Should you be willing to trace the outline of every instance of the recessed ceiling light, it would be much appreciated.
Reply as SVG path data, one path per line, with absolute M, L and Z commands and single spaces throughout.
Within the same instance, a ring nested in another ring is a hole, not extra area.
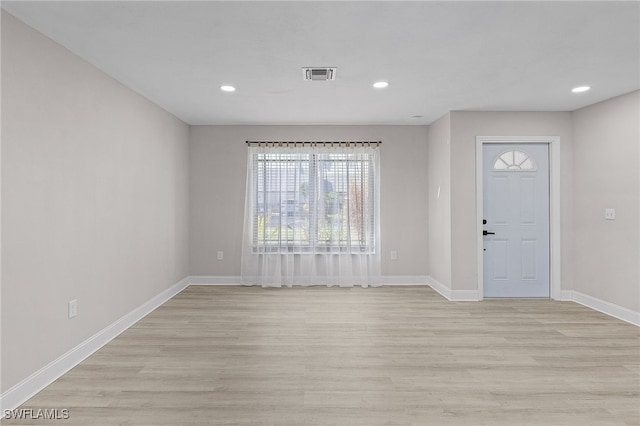
M 228 85 L 224 85 L 220 87 L 221 90 L 227 92 L 232 92 L 236 90 L 235 87 Z
M 590 86 L 580 86 L 572 89 L 573 94 L 574 93 L 578 93 L 585 92 L 589 90 L 590 90 Z
M 386 88 L 389 84 L 388 82 L 384 81 L 380 81 L 373 84 L 374 89 L 375 88 Z

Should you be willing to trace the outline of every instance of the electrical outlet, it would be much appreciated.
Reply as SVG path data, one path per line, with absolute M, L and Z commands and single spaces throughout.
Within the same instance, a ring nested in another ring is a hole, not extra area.
M 615 220 L 615 209 L 613 208 L 606 208 L 605 211 L 605 219 L 608 220 Z
M 396 250 L 392 250 L 391 253 L 391 260 L 394 261 L 398 259 L 397 255 L 397 251 Z
M 77 314 L 77 299 L 74 299 L 68 302 L 68 317 L 71 318 L 75 317 Z
M 219 261 L 223 260 L 223 251 L 218 251 L 217 254 L 217 260 Z

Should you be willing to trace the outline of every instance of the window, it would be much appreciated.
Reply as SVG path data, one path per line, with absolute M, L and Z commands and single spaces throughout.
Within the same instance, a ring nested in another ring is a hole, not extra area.
M 495 171 L 535 171 L 536 169 L 535 165 L 532 159 L 524 152 L 516 150 L 509 150 L 499 155 L 494 162 L 493 169 Z
M 250 155 L 249 194 L 251 198 L 250 208 L 253 252 L 290 253 L 371 253 L 375 251 L 377 214 L 376 177 L 376 148 L 328 148 L 255 148 Z
M 375 142 L 372 147 L 362 143 L 339 144 L 334 148 L 331 143 L 304 144 L 300 147 L 269 143 L 249 146 L 241 271 L 242 284 L 269 286 L 318 285 L 362 286 L 379 285 L 381 280 L 379 240 L 379 151 Z

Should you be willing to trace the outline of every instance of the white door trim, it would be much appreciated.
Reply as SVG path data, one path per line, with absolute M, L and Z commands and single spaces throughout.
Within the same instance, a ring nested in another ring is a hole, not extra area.
M 476 136 L 476 224 L 477 246 L 478 300 L 482 300 L 484 296 L 483 281 L 483 239 L 482 235 L 483 203 L 483 145 L 490 143 L 494 144 L 543 143 L 549 145 L 549 163 L 550 231 L 550 295 L 552 299 L 561 300 L 561 274 L 560 201 L 560 138 L 556 136 Z

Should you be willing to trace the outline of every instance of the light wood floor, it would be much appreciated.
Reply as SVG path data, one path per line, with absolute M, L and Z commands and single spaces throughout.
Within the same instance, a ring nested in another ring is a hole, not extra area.
M 24 404 L 22 408 L 68 408 L 70 419 L 50 422 L 56 425 L 211 425 L 216 424 L 301 425 L 640 425 L 640 329 L 573 303 L 544 300 L 491 300 L 480 302 L 448 302 L 427 287 L 261 289 L 254 287 L 219 287 L 191 286 Z M 46 424 L 45 420 L 11 421 L 2 424 Z

